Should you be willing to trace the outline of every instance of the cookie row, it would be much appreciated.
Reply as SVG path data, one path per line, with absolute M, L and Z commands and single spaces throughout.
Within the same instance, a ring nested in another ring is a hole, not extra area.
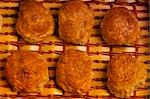
M 62 6 L 59 10 L 58 15 L 58 19 L 59 29 L 58 27 L 59 36 L 61 39 L 69 43 L 84 45 L 89 41 L 91 34 L 93 30 L 94 20 L 94 13 L 90 7 L 89 7 L 81 1 L 79 0 L 72 0 L 74 1 L 69 1 L 63 5 Z M 100 33 L 105 41 L 110 45 L 132 45 L 136 44 L 138 40 L 139 40 L 141 35 L 140 28 L 138 24 L 138 21 L 135 14 L 132 12 L 123 7 L 116 7 L 111 9 L 110 9 L 103 18 L 99 28 L 100 28 Z M 22 36 L 26 41 L 31 42 L 37 42 L 45 40 L 45 38 L 47 38 L 54 33 L 55 25 L 54 19 L 49 9 L 47 9 L 43 6 L 41 2 L 27 1 L 21 2 L 20 9 L 20 10 L 18 14 L 18 19 L 16 25 L 16 29 L 18 34 Z
M 45 84 L 49 81 L 48 68 L 48 64 L 46 60 L 41 57 L 41 55 L 35 52 L 25 51 L 18 51 L 8 57 L 8 61 L 7 62 L 5 72 L 6 70 L 6 76 L 8 80 L 12 86 L 14 90 L 14 91 L 23 92 L 40 92 L 42 91 Z M 59 58 L 56 65 L 56 82 L 58 86 L 66 92 L 69 92 L 75 94 L 80 94 L 88 92 L 90 88 L 93 74 L 92 71 L 92 66 L 93 62 L 86 52 L 81 51 L 72 49 L 71 49 L 64 51 L 64 52 Z M 130 96 L 133 92 L 134 91 L 145 82 L 146 78 L 146 65 L 142 62 L 136 58 L 130 55 L 123 53 L 121 53 L 121 54 L 113 56 L 109 63 L 108 62 L 107 71 L 107 86 L 109 90 L 109 92 L 113 94 L 117 97 L 124 98 L 130 97 Z

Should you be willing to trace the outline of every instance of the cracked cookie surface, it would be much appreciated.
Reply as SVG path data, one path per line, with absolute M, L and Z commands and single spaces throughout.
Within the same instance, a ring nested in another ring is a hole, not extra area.
M 84 52 L 77 50 L 70 49 L 70 50 L 65 51 L 60 57 L 57 63 L 56 72 L 56 81 L 60 88 L 62 88 L 64 91 L 72 93 L 85 93 L 89 90 L 92 78 L 92 71 L 91 67 L 92 65 L 92 61 L 90 57 L 88 56 L 86 52 Z
M 117 97 L 124 98 L 129 98 L 133 92 L 134 91 L 145 82 L 147 73 L 146 69 L 146 65 L 142 62 L 130 55 L 129 54 L 121 53 L 121 54 L 113 56 L 108 65 L 107 74 L 108 81 L 107 83 L 109 91 Z
M 62 6 L 59 11 L 59 37 L 63 40 L 67 42 L 72 43 L 83 45 L 85 45 L 88 41 L 91 35 L 94 23 L 94 18 L 93 13 L 91 8 L 90 8 L 85 4 L 81 1 L 79 0 L 75 0 L 73 1 L 69 1 Z
M 50 11 L 50 10 L 44 7 L 41 2 L 27 1 L 22 1 L 20 6 L 20 10 L 18 14 L 18 19 L 16 25 L 16 29 L 19 35 L 21 35 L 26 41 L 31 42 L 38 42 L 43 40 L 53 34 L 54 30 L 54 20 Z
M 140 38 L 141 34 L 140 26 L 138 25 L 138 21 L 134 13 L 130 11 L 127 10 L 129 9 L 122 7 L 115 7 L 111 9 L 106 13 L 106 14 L 102 20 L 101 25 L 101 33 L 104 40 L 110 45 L 133 45 L 137 43 Z
M 6 76 L 9 82 L 12 86 L 14 91 L 21 92 L 40 92 L 42 91 L 44 86 L 47 82 L 49 80 L 48 69 L 48 64 L 45 59 L 41 58 L 41 55 L 35 52 L 23 51 L 18 51 L 9 56 L 8 58 L 5 70 L 6 74 Z

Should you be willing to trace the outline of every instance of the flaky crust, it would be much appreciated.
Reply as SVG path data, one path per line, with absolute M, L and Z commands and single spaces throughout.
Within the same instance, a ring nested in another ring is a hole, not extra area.
M 91 8 L 90 8 L 81 1 L 79 0 L 72 0 L 74 1 L 69 1 L 62 6 L 59 11 L 59 37 L 65 41 L 68 42 L 72 43 L 79 44 L 83 45 L 87 43 L 91 35 L 94 23 L 94 18 L 93 13 Z
M 145 82 L 146 78 L 146 65 L 142 62 L 135 58 L 130 55 L 123 53 L 118 55 L 117 55 L 113 57 L 112 58 L 109 63 L 108 66 L 107 74 L 108 80 L 107 84 L 108 86 L 109 91 L 117 97 L 123 98 L 127 98 L 130 97 L 131 93 L 136 90 L 139 86 Z
M 43 7 L 41 2 L 27 1 L 23 1 L 25 2 L 21 2 L 20 9 L 18 16 L 18 20 L 16 24 L 16 29 L 19 35 L 21 35 L 26 41 L 31 42 L 36 42 L 44 40 L 45 38 L 53 34 L 54 30 L 54 20 L 50 11 L 51 10 L 49 10 L 44 7 Z
M 48 69 L 48 65 L 46 61 L 47 60 L 42 59 L 40 55 L 40 54 L 34 52 L 24 51 L 17 51 L 9 57 L 8 58 L 6 66 L 6 76 L 8 80 L 12 86 L 14 91 L 23 92 L 40 92 L 42 91 L 44 86 L 47 82 L 49 80 Z
M 138 24 L 138 21 L 134 13 L 130 11 L 129 12 L 126 8 L 122 7 L 115 7 L 108 11 L 101 23 L 101 33 L 105 41 L 110 45 L 134 45 L 139 40 L 141 33 L 140 28 Z
M 72 93 L 85 93 L 89 90 L 91 82 L 92 77 L 91 73 L 92 73 L 91 65 L 92 67 L 92 61 L 89 56 L 88 56 L 86 52 L 84 52 L 77 50 L 70 49 L 70 50 L 65 51 L 61 57 L 59 59 L 57 63 L 56 76 L 56 81 L 60 88 L 61 87 L 64 91 Z

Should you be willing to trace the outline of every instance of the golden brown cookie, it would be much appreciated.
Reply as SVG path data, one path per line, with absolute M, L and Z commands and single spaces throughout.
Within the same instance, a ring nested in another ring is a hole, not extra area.
M 142 62 L 130 55 L 123 53 L 120 54 L 115 56 L 113 56 L 108 65 L 107 75 L 108 79 L 108 81 L 107 83 L 109 91 L 117 97 L 122 98 L 126 98 L 130 97 L 133 92 L 134 91 L 145 82 L 147 73 L 146 70 L 146 65 Z
M 80 44 L 83 45 L 87 43 L 91 35 L 94 23 L 94 18 L 93 13 L 91 8 L 90 8 L 80 0 L 72 0 L 74 1 L 69 1 L 62 6 L 59 11 L 59 37 L 63 40 L 70 43 Z
M 18 19 L 16 25 L 16 29 L 19 35 L 21 35 L 26 41 L 31 42 L 36 42 L 44 40 L 45 38 L 53 34 L 54 30 L 54 20 L 51 13 L 49 9 L 47 9 L 43 6 L 41 2 L 27 1 L 23 1 L 25 2 L 21 2 L 19 14 L 18 15 Z
M 44 86 L 47 82 L 49 80 L 48 69 L 48 65 L 45 59 L 41 58 L 41 55 L 35 52 L 25 51 L 17 51 L 9 57 L 6 65 L 6 76 L 8 80 L 12 86 L 14 91 L 23 92 L 40 92 L 42 91 Z
M 134 13 L 130 11 L 127 10 L 129 9 L 122 7 L 115 7 L 108 11 L 101 23 L 101 33 L 103 37 L 104 40 L 110 45 L 134 45 L 140 38 L 141 33 L 140 28 L 138 24 L 138 21 Z
M 84 93 L 88 92 L 88 91 L 90 87 L 92 76 L 92 71 L 91 67 L 92 65 L 92 61 L 90 57 L 88 56 L 86 52 L 84 52 L 77 50 L 70 49 L 70 50 L 65 51 L 59 59 L 57 63 L 56 74 L 56 81 L 60 88 L 62 88 L 64 91 L 72 93 Z

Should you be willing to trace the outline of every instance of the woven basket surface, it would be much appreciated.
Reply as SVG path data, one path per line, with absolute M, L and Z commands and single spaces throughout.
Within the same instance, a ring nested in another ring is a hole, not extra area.
M 150 66 L 148 66 L 150 62 L 149 58 L 149 41 L 148 43 L 149 37 L 148 30 L 149 26 L 148 19 L 149 21 L 149 16 L 148 3 L 145 3 L 133 0 L 122 0 L 123 1 L 129 1 L 124 3 L 113 0 L 84 0 L 84 2 L 90 6 L 94 11 L 95 20 L 94 29 L 90 38 L 89 42 L 84 46 L 71 44 L 63 42 L 58 36 L 58 26 L 54 34 L 43 42 L 35 43 L 29 43 L 24 41 L 21 37 L 17 35 L 17 33 L 15 29 L 15 25 L 17 20 L 17 14 L 19 10 L 19 0 L 0 0 L 0 13 L 3 17 L 3 22 L 2 29 L 0 32 L 0 99 L 11 98 L 17 98 L 21 97 L 25 98 L 33 98 L 37 97 L 42 98 L 71 98 L 75 97 L 86 98 L 98 98 L 102 99 L 104 98 L 108 99 L 114 97 L 108 91 L 106 84 L 107 79 L 106 76 L 107 65 L 112 55 L 124 52 L 131 54 L 138 58 L 147 65 L 147 70 L 149 72 L 150 70 Z M 46 58 L 49 63 L 49 68 L 48 66 L 50 80 L 44 88 L 44 91 L 41 93 L 30 93 L 22 94 L 12 91 L 10 85 L 9 85 L 5 76 L 5 67 L 6 61 L 8 56 L 16 50 L 29 50 L 33 51 L 38 52 L 45 58 Z M 93 65 L 92 70 L 94 74 L 92 80 L 91 87 L 88 93 L 81 95 L 75 95 L 66 93 L 61 90 L 56 84 L 55 79 L 55 75 L 56 63 L 59 57 L 63 52 L 63 51 L 71 48 L 78 49 L 83 51 L 87 51 L 87 52 L 93 60 Z M 125 7 L 129 10 L 134 12 L 137 16 L 139 24 L 141 28 L 142 36 L 138 43 L 134 46 L 108 46 L 103 40 L 100 34 L 100 23 L 103 17 L 108 10 L 116 6 L 120 6 Z M 42 2 L 45 7 L 51 10 L 53 15 L 55 18 L 57 24 L 58 12 L 59 8 L 68 0 L 36 0 Z M 147 87 L 150 86 L 150 73 L 148 76 L 145 84 L 139 88 L 132 94 L 131 98 L 138 99 L 146 98 L 150 92 Z

